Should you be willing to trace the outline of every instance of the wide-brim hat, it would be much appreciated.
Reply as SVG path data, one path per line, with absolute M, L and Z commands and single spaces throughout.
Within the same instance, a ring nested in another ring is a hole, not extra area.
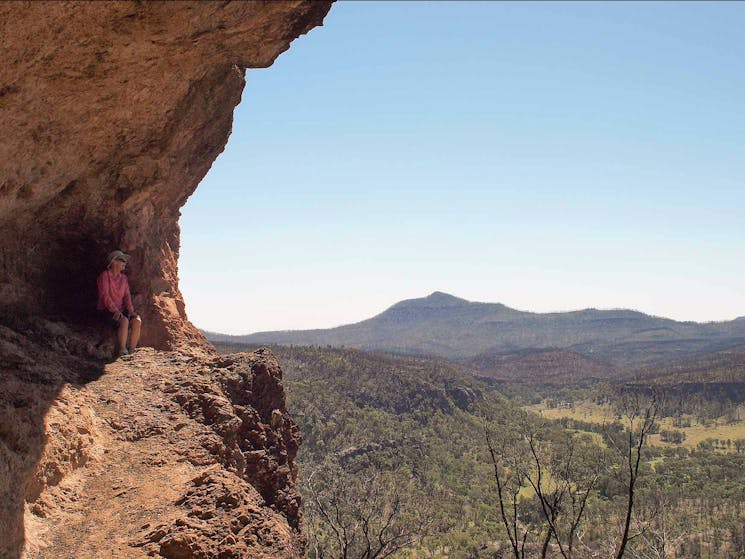
M 127 263 L 131 256 L 125 253 L 120 250 L 115 250 L 108 255 L 107 260 L 108 266 L 115 260 L 122 260 Z

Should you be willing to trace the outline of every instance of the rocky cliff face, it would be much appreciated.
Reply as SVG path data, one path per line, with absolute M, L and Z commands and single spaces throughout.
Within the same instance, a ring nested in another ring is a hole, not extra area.
M 273 2 L 17 2 L 0 4 L 0 31 L 4 58 L 0 70 L 0 316 L 55 315 L 68 322 L 87 323 L 95 294 L 94 281 L 107 253 L 116 248 L 132 253 L 131 285 L 147 325 L 144 344 L 170 349 L 181 341 L 201 341 L 201 335 L 187 322 L 177 282 L 178 212 L 224 147 L 231 131 L 232 113 L 244 87 L 243 69 L 268 67 L 293 39 L 322 22 L 331 2 L 297 1 Z
M 179 211 L 224 147 L 231 131 L 232 111 L 241 98 L 244 69 L 266 67 L 299 35 L 322 23 L 331 2 L 290 0 L 279 2 L 17 2 L 0 4 L 0 35 L 4 54 L 0 72 L 0 558 L 165 556 L 170 558 L 298 556 L 302 549 L 293 459 L 299 442 L 294 424 L 286 414 L 278 366 L 270 355 L 219 358 L 186 317 L 177 277 Z M 95 311 L 95 279 L 114 247 L 133 254 L 129 274 L 136 308 L 144 317 L 143 343 L 167 352 L 144 351 L 131 360 L 102 365 Z

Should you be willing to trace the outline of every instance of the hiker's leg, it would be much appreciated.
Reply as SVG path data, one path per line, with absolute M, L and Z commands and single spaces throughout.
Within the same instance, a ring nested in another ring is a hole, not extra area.
M 135 349 L 139 341 L 141 329 L 142 322 L 140 316 L 135 316 L 131 321 L 130 349 Z
M 121 353 L 126 346 L 127 335 L 128 331 L 129 323 L 128 319 L 126 317 L 122 317 L 119 321 L 119 326 L 117 332 L 117 342 L 115 350 L 117 354 Z

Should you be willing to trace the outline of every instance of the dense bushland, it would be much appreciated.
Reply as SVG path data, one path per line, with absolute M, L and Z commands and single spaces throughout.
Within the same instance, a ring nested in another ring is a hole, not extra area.
M 500 385 L 476 379 L 464 368 L 444 361 L 397 357 L 354 350 L 313 347 L 274 347 L 283 368 L 289 407 L 305 436 L 299 457 L 310 558 L 366 558 L 404 556 L 472 558 L 515 557 L 508 533 L 516 525 L 524 557 L 616 557 L 627 516 L 629 487 L 628 458 L 638 439 L 638 430 L 629 431 L 629 416 L 616 389 L 605 384 L 595 393 L 590 386 L 576 390 L 618 410 L 613 422 L 548 421 L 525 411 L 498 392 Z M 745 556 L 745 454 L 705 448 L 662 447 L 642 445 L 625 557 L 735 558 Z M 505 487 L 514 492 L 514 500 L 501 500 L 510 506 L 507 525 L 500 513 L 500 493 L 495 478 L 495 463 L 503 468 Z M 552 502 L 556 503 L 553 533 L 544 511 Z M 487 442 L 488 432 L 497 452 L 493 462 Z M 543 468 L 542 485 L 535 486 L 538 464 Z M 576 515 L 578 502 L 584 502 L 582 514 Z M 667 401 L 657 412 L 668 413 Z M 654 421 L 649 433 L 660 430 Z

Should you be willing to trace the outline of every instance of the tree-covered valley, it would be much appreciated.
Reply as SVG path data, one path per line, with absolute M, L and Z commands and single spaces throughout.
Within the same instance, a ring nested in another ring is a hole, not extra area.
M 740 414 L 741 392 L 709 386 L 697 389 L 679 382 L 656 383 L 580 379 L 549 384 L 479 376 L 479 371 L 440 359 L 404 357 L 352 349 L 311 346 L 273 346 L 284 371 L 288 406 L 303 432 L 299 477 L 310 558 L 441 557 L 459 558 L 534 557 L 629 557 L 732 558 L 745 556 L 745 425 Z M 705 424 L 713 434 L 726 427 L 728 436 L 702 438 L 694 433 Z M 247 351 L 251 346 L 218 344 L 222 352 Z M 660 375 L 671 380 L 669 370 Z

